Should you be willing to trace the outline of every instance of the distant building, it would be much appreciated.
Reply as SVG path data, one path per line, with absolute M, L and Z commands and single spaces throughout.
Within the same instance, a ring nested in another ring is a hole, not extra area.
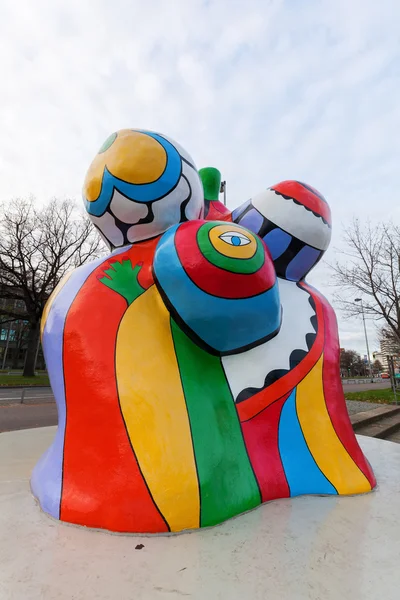
M 387 358 L 387 354 L 385 354 L 380 351 L 376 351 L 372 353 L 373 359 L 374 361 L 377 360 L 381 363 L 384 372 L 388 371 L 389 367 L 388 366 Z
M 380 349 L 381 353 L 392 356 L 399 356 L 400 354 L 399 343 L 391 339 L 382 339 L 380 343 Z
M 0 316 L 0 368 L 4 367 L 6 369 L 23 369 L 25 360 L 26 348 L 27 348 L 28 322 L 23 319 L 9 322 L 3 322 L 7 320 L 7 316 Z M 25 305 L 23 300 L 13 300 L 0 298 L 0 310 L 6 308 L 16 313 L 21 312 L 21 317 L 25 312 Z M 45 364 L 41 346 L 39 342 L 36 369 L 45 369 Z
M 389 341 L 381 341 L 381 348 L 379 352 L 373 352 L 373 359 L 379 361 L 382 365 L 384 372 L 389 372 L 388 356 L 392 356 L 395 372 L 399 372 L 400 368 L 400 356 L 398 346 L 396 347 Z

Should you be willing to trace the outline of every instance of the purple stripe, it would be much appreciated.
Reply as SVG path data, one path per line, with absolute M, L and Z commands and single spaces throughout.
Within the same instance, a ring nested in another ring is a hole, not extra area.
M 64 326 L 69 309 L 86 280 L 97 267 L 112 257 L 127 251 L 129 247 L 119 248 L 109 255 L 82 266 L 74 272 L 56 297 L 50 309 L 44 330 L 42 345 L 51 385 L 56 400 L 58 415 L 58 427 L 55 438 L 51 446 L 44 454 L 34 468 L 31 479 L 31 488 L 34 495 L 38 499 L 43 510 L 55 518 L 59 518 L 62 483 L 62 474 L 63 456 L 66 416 L 65 390 L 63 362 L 63 342 Z
M 251 208 L 243 217 L 239 218 L 238 223 L 240 225 L 247 228 L 253 232 L 257 234 L 260 230 L 264 222 L 264 218 L 255 208 Z
M 306 245 L 301 249 L 288 265 L 286 271 L 285 278 L 292 281 L 298 281 L 305 277 L 321 256 L 321 251 Z
M 233 210 L 232 215 L 232 220 L 233 222 L 237 222 L 237 221 L 249 205 L 250 205 L 251 199 L 247 200 L 247 201 L 237 208 Z

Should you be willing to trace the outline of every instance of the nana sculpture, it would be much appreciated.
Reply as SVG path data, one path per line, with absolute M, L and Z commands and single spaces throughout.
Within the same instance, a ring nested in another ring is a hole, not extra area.
M 151 132 L 126 129 L 113 134 L 105 142 L 89 168 L 83 190 L 85 209 L 112 252 L 106 257 L 79 268 L 63 279 L 48 301 L 42 320 L 42 342 L 52 388 L 57 402 L 59 422 L 55 441 L 34 469 L 30 485 L 44 512 L 62 521 L 120 532 L 158 533 L 212 526 L 268 501 L 302 494 L 351 495 L 370 491 L 376 484 L 372 470 L 357 442 L 348 417 L 339 374 L 339 348 L 336 318 L 327 300 L 304 280 L 328 247 L 331 234 L 331 214 L 326 200 L 313 188 L 294 180 L 271 186 L 232 212 L 219 202 L 220 173 L 211 167 L 198 172 L 190 155 L 169 137 Z

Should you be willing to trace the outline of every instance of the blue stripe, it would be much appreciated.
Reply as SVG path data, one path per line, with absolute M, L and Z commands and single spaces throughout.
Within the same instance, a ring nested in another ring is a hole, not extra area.
M 228 353 L 256 342 L 270 335 L 279 328 L 281 318 L 280 297 L 277 283 L 267 291 L 251 298 L 239 299 L 226 299 L 209 295 L 194 284 L 186 274 L 181 264 L 175 248 L 175 233 L 178 225 L 171 228 L 161 239 L 157 247 L 154 260 L 154 271 L 159 285 L 180 317 L 191 330 L 207 345 L 221 353 Z
M 275 260 L 284 253 L 290 244 L 293 237 L 279 228 L 275 228 L 267 234 L 263 238 L 271 254 L 273 260 Z
M 296 408 L 296 390 L 295 388 L 286 401 L 281 412 L 279 427 L 279 450 L 283 466 L 290 490 L 290 495 L 295 496 L 305 494 L 337 494 L 337 491 L 321 471 L 315 461 L 307 446 L 297 415 Z
M 182 164 L 180 155 L 176 148 L 168 141 L 162 137 L 156 134 L 143 131 L 143 133 L 153 138 L 161 144 L 165 150 L 167 155 L 167 165 L 162 175 L 154 182 L 143 184 L 134 184 L 123 181 L 115 177 L 105 167 L 103 178 L 101 192 L 97 200 L 90 202 L 84 197 L 85 206 L 88 213 L 95 216 L 102 216 L 110 203 L 115 189 L 134 201 L 144 203 L 156 200 L 168 194 L 178 183 L 182 169 Z
M 309 246 L 304 246 L 292 260 L 288 265 L 286 271 L 285 278 L 292 281 L 298 281 L 303 278 L 304 278 L 320 257 L 322 252 Z

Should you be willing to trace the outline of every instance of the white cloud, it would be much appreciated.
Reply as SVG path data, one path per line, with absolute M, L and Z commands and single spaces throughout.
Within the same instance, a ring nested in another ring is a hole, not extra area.
M 123 127 L 140 127 L 158 130 L 178 140 L 192 154 L 198 166 L 214 165 L 220 168 L 228 182 L 228 202 L 232 208 L 272 183 L 289 178 L 301 179 L 319 188 L 330 201 L 335 225 L 332 246 L 339 244 L 341 225 L 355 213 L 374 219 L 383 216 L 398 221 L 400 217 L 396 182 L 400 150 L 399 63 L 398 24 L 400 20 L 400 4 L 391 0 L 272 0 L 166 1 L 158 0 L 84 0 L 19 0 L 3 0 L 0 24 L 0 64 L 3 84 L 0 102 L 0 190 L 2 199 L 32 193 L 42 201 L 54 195 L 79 197 L 84 174 L 95 152 L 110 132 Z M 341 322 L 342 336 L 351 333 L 348 323 Z M 327 272 L 320 266 L 321 285 Z

